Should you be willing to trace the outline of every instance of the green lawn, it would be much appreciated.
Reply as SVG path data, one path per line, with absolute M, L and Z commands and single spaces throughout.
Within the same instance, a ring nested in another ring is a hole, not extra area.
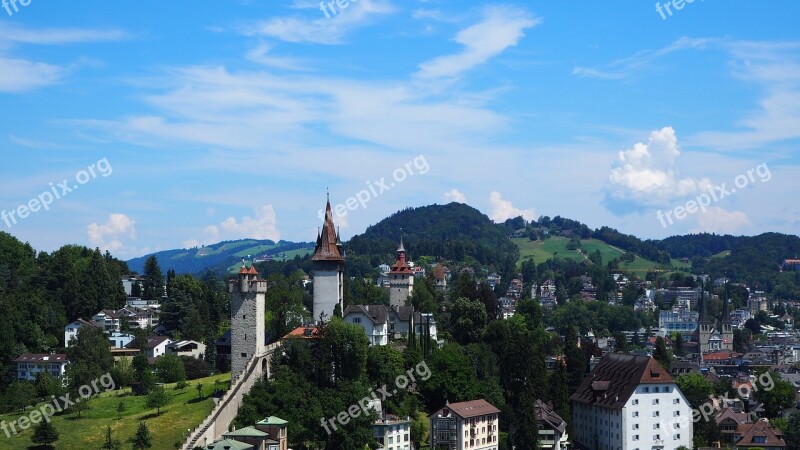
M 211 396 L 215 388 L 215 381 L 220 380 L 219 389 L 227 389 L 230 379 L 230 374 L 224 374 L 188 382 L 190 386 L 181 392 L 174 390 L 174 385 L 166 385 L 168 394 L 172 396 L 170 404 L 161 409 L 161 414 L 156 417 L 156 410 L 146 408 L 146 397 L 133 396 L 128 389 L 99 394 L 89 401 L 89 409 L 81 413 L 81 418 L 77 418 L 74 414 L 53 416 L 50 420 L 59 434 L 59 440 L 55 445 L 55 449 L 99 449 L 104 442 L 106 426 L 111 425 L 114 439 L 121 440 L 123 449 L 129 449 L 130 445 L 127 441 L 135 432 L 140 421 L 145 421 L 151 433 L 154 450 L 164 450 L 173 449 L 176 442 L 184 443 L 187 430 L 197 427 L 212 410 L 214 405 Z M 8 438 L 0 435 L 0 449 L 25 449 L 32 445 L 30 439 L 33 433 L 32 427 Z M 124 401 L 127 409 L 117 421 L 117 407 L 120 401 Z M 0 420 L 10 422 L 20 418 L 19 414 L 0 415 Z M 202 398 L 198 400 L 198 394 L 195 385 L 199 382 L 203 384 Z
M 730 255 L 732 251 L 728 250 L 724 250 L 726 251 L 723 251 L 711 256 L 711 258 L 722 258 Z

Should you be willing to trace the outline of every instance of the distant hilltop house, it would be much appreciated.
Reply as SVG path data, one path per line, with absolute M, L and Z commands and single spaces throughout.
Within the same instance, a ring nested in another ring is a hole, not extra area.
M 35 381 L 38 373 L 48 373 L 56 378 L 60 378 L 64 375 L 68 362 L 65 354 L 40 354 L 24 353 L 14 360 L 17 366 L 17 381 Z
M 785 259 L 782 264 L 782 266 L 783 270 L 798 271 L 800 271 L 800 259 Z

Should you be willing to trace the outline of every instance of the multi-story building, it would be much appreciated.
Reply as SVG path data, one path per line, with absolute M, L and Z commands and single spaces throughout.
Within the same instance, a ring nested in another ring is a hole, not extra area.
M 636 356 L 612 353 L 605 356 L 583 381 L 578 389 L 570 398 L 573 408 L 573 440 L 576 448 L 598 450 L 673 450 L 681 446 L 692 448 L 693 427 L 691 406 L 668 372 L 662 368 L 656 360 L 648 356 Z
M 497 450 L 499 446 L 499 409 L 482 399 L 464 402 L 448 404 L 430 415 L 430 449 L 435 450 Z
M 671 311 L 660 311 L 659 316 L 659 329 L 663 330 L 668 334 L 675 332 L 683 333 L 684 335 L 693 333 L 697 329 L 699 316 L 698 312 L 689 310 L 684 308 L 676 308 Z
M 67 363 L 67 358 L 65 354 L 38 354 L 24 353 L 14 360 L 17 365 L 17 377 L 18 381 L 35 381 L 38 373 L 46 372 L 57 378 L 59 378 L 64 375 Z
M 385 305 L 350 305 L 345 308 L 343 316 L 345 322 L 354 324 L 363 328 L 369 340 L 371 346 L 388 344 L 388 312 Z
M 91 327 L 96 326 L 91 322 L 87 321 L 83 319 L 78 319 L 73 322 L 65 326 L 65 347 L 70 347 L 72 339 L 77 339 L 78 331 L 82 326 L 86 326 Z
M 570 444 L 567 430 L 567 424 L 560 415 L 553 411 L 552 406 L 537 399 L 535 402 L 535 409 L 539 439 L 538 440 L 539 448 L 543 450 L 567 450 Z
M 385 416 L 376 420 L 372 425 L 373 435 L 379 445 L 378 450 L 415 450 L 410 437 L 411 421 L 409 417 L 401 418 Z

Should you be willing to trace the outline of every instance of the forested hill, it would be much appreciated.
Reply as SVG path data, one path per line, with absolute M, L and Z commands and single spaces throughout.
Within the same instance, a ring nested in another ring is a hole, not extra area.
M 370 227 L 362 234 L 354 237 L 344 245 L 348 251 L 361 255 L 379 254 L 384 255 L 394 255 L 397 248 L 402 228 L 403 240 L 411 258 L 426 256 L 440 257 L 449 260 L 468 262 L 472 259 L 483 265 L 494 265 L 498 271 L 515 267 L 519 250 L 508 238 L 507 234 L 484 214 L 476 209 L 465 204 L 454 202 L 446 205 L 433 205 L 416 208 L 409 208 L 398 212 Z
M 142 274 L 145 262 L 150 256 L 155 256 L 164 271 L 174 270 L 177 274 L 201 274 L 208 270 L 220 273 L 227 272 L 228 268 L 245 257 L 259 258 L 282 259 L 292 258 L 296 255 L 303 256 L 313 251 L 314 244 L 303 242 L 298 243 L 285 241 L 276 242 L 269 240 L 241 239 L 242 240 L 226 241 L 211 245 L 186 249 L 179 249 L 167 250 L 132 259 L 128 263 L 131 270 Z

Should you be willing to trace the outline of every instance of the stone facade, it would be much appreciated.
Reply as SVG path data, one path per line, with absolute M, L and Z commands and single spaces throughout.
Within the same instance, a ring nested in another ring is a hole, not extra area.
M 247 366 L 248 362 L 255 356 L 263 355 L 265 350 L 265 300 L 267 289 L 267 281 L 259 278 L 258 273 L 253 266 L 247 267 L 244 263 L 237 278 L 230 282 L 231 302 L 231 363 L 232 381 L 236 380 Z
M 333 216 L 329 200 L 328 198 L 323 227 L 318 236 L 314 253 L 312 257 L 313 281 L 313 321 L 321 320 L 328 321 L 333 317 L 337 304 L 341 314 L 343 310 L 343 293 L 344 265 L 345 261 L 344 254 L 333 220 Z

